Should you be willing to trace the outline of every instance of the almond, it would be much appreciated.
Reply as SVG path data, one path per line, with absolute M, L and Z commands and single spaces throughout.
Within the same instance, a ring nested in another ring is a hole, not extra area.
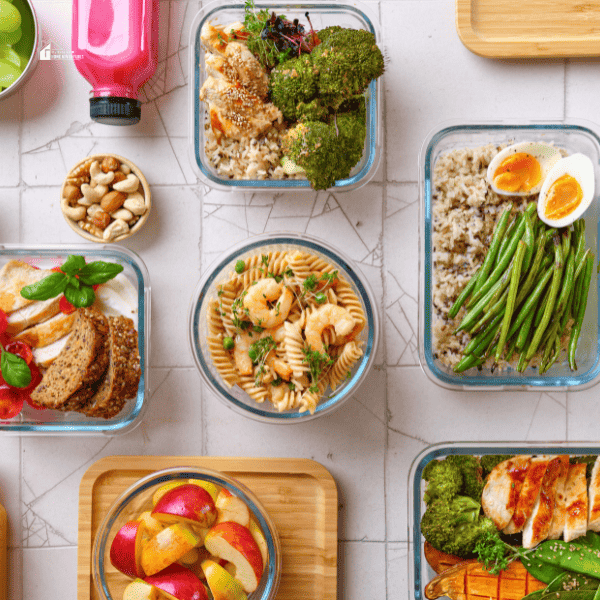
M 70 184 L 65 186 L 63 196 L 69 203 L 73 204 L 79 199 L 83 197 L 83 195 L 79 187 Z
M 121 207 L 127 198 L 127 195 L 121 192 L 113 190 L 104 195 L 100 203 L 103 210 L 108 213 L 112 213 Z
M 103 230 L 108 226 L 111 221 L 111 218 L 109 214 L 102 210 L 97 210 L 90 218 L 91 222 L 99 228 Z
M 110 171 L 115 171 L 119 168 L 120 164 L 118 160 L 113 157 L 107 156 L 102 160 L 101 169 L 104 173 L 108 173 Z

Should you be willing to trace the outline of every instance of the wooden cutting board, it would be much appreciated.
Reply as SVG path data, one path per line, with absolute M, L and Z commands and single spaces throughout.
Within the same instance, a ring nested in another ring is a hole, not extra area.
M 456 0 L 456 21 L 458 33 L 465 46 L 475 53 L 486 57 L 507 58 L 542 57 L 575 57 L 600 56 L 600 0 Z
M 338 510 L 337 489 L 331 474 L 319 463 L 306 459 L 280 459 L 258 458 L 139 456 L 110 456 L 97 461 L 85 473 L 80 484 L 79 509 L 77 600 L 99 599 L 92 577 L 92 549 L 97 529 L 112 503 L 122 492 L 139 479 L 158 470 L 179 466 L 202 467 L 224 472 L 246 485 L 259 499 L 275 523 L 281 543 L 283 568 L 277 600 L 335 600 L 337 595 L 337 526 Z

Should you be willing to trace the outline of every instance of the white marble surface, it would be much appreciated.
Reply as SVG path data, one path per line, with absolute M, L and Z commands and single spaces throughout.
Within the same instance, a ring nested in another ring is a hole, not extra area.
M 318 461 L 331 471 L 339 486 L 339 599 L 407 598 L 407 475 L 413 457 L 430 443 L 454 440 L 595 440 L 600 412 L 596 389 L 575 393 L 455 393 L 434 385 L 422 372 L 417 359 L 418 237 L 418 155 L 425 135 L 445 120 L 532 120 L 596 119 L 598 107 L 598 60 L 497 61 L 477 57 L 462 46 L 454 26 L 454 0 L 385 0 L 368 3 L 380 16 L 388 63 L 385 77 L 384 154 L 374 182 L 353 193 L 258 194 L 217 192 L 198 184 L 188 159 L 188 40 L 190 23 L 201 1 L 161 0 L 161 60 L 157 74 L 146 88 L 142 123 L 124 129 L 92 124 L 88 112 L 88 86 L 69 61 L 42 61 L 22 92 L 0 103 L 0 241 L 28 243 L 77 242 L 81 239 L 66 226 L 59 211 L 58 190 L 65 172 L 83 156 L 108 150 L 129 157 L 141 167 L 153 188 L 153 212 L 145 229 L 126 244 L 146 261 L 152 282 L 152 342 L 149 409 L 141 426 L 128 435 L 111 438 L 0 437 L 0 500 L 8 509 L 10 524 L 10 600 L 40 600 L 76 597 L 78 487 L 82 474 L 98 458 L 112 454 L 225 455 L 308 457 Z M 339 411 L 323 419 L 292 427 L 278 427 L 255 423 L 224 408 L 201 384 L 187 343 L 187 313 L 190 297 L 203 269 L 222 251 L 253 234 L 282 229 L 311 233 L 327 239 L 359 262 L 379 298 L 383 327 L 377 364 L 360 392 Z M 59 49 L 69 49 L 71 2 L 59 0 L 34 0 L 46 42 Z

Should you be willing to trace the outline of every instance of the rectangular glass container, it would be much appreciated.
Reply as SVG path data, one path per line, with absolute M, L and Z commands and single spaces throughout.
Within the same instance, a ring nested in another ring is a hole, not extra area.
M 426 507 L 423 498 L 426 483 L 422 479 L 422 473 L 427 463 L 435 459 L 442 459 L 452 454 L 462 455 L 466 454 L 482 456 L 488 454 L 505 454 L 596 455 L 600 454 L 600 444 L 593 442 L 558 442 L 550 444 L 546 442 L 479 442 L 462 442 L 458 443 L 443 443 L 430 446 L 422 451 L 414 460 L 410 470 L 408 484 L 408 525 L 409 557 L 408 574 L 410 599 L 421 600 L 425 598 L 425 587 L 436 575 L 425 559 L 423 547 L 424 541 L 420 529 L 420 522 Z
M 524 141 L 540 141 L 551 143 L 571 154 L 579 152 L 588 156 L 594 165 L 595 197 L 584 215 L 587 245 L 598 259 L 598 229 L 600 214 L 598 195 L 600 188 L 600 137 L 591 123 L 545 123 L 534 124 L 448 124 L 430 134 L 425 141 L 421 150 L 419 168 L 420 207 L 419 296 L 419 357 L 422 368 L 433 382 L 448 389 L 467 390 L 551 390 L 584 389 L 595 385 L 600 378 L 600 349 L 597 269 L 593 270 L 586 312 L 576 355 L 578 370 L 572 373 L 567 362 L 557 363 L 546 373 L 540 376 L 537 370 L 529 366 L 523 374 L 512 369 L 492 372 L 489 368 L 472 369 L 462 374 L 455 373 L 434 356 L 433 341 L 433 300 L 432 204 L 434 188 L 433 177 L 435 163 L 441 155 L 453 150 L 483 146 L 490 143 L 507 145 Z
M 139 256 L 127 249 L 114 244 L 100 245 L 47 245 L 33 246 L 14 244 L 2 244 L 0 248 L 0 268 L 11 259 L 19 260 L 40 268 L 52 268 L 62 265 L 69 255 L 83 255 L 88 263 L 99 260 L 121 264 L 124 268 L 121 274 L 131 283 L 137 306 L 133 309 L 137 314 L 138 346 L 140 358 L 141 375 L 137 393 L 134 399 L 129 399 L 118 415 L 109 419 L 88 417 L 80 413 L 51 410 L 36 410 L 25 403 L 20 414 L 9 420 L 0 420 L 0 436 L 6 433 L 59 435 L 98 434 L 113 435 L 129 432 L 139 424 L 145 411 L 148 393 L 148 371 L 150 316 L 150 286 L 147 268 Z
M 199 92 L 206 78 L 204 66 L 205 51 L 200 40 L 200 31 L 206 22 L 226 24 L 244 20 L 244 3 L 217 0 L 204 5 L 194 19 L 191 27 L 190 48 L 190 97 L 191 114 L 189 151 L 192 165 L 201 181 L 212 188 L 227 191 L 240 190 L 305 191 L 311 187 L 306 179 L 268 180 L 234 180 L 220 176 L 209 162 L 204 151 L 205 141 L 206 104 L 199 99 Z M 348 28 L 367 30 L 374 34 L 378 45 L 382 49 L 382 40 L 379 21 L 369 7 L 359 2 L 340 0 L 333 2 L 321 2 L 317 1 L 292 3 L 264 0 L 255 4 L 255 10 L 266 9 L 284 15 L 291 20 L 297 18 L 308 28 L 305 12 L 309 11 L 311 22 L 316 30 L 335 25 Z M 370 83 L 365 94 L 366 100 L 367 129 L 363 156 L 347 179 L 337 181 L 332 189 L 339 191 L 350 191 L 360 187 L 372 179 L 379 163 L 383 139 L 381 113 L 382 93 L 381 77 Z

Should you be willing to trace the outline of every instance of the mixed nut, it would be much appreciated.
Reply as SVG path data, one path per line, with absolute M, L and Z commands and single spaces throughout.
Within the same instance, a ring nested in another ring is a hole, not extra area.
M 138 176 L 132 172 L 131 167 L 113 156 L 104 156 L 87 160 L 75 167 L 68 175 L 62 191 L 61 208 L 64 215 L 69 219 L 77 223 L 80 228 L 101 240 L 111 242 L 121 236 L 128 234 L 130 230 L 148 210 L 144 189 Z

